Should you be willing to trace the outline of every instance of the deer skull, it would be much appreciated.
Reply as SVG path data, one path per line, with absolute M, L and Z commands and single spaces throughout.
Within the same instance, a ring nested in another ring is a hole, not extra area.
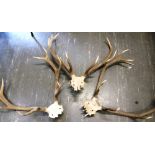
M 55 101 L 54 103 L 49 106 L 46 110 L 46 111 L 49 115 L 50 118 L 57 118 L 59 114 L 60 116 L 63 112 L 63 106 L 58 104 L 58 101 Z
M 84 83 L 85 78 L 86 77 L 82 76 L 79 77 L 75 75 L 73 75 L 72 74 L 71 79 L 70 85 L 73 87 L 74 91 L 78 91 L 82 89 L 83 88 L 84 88 L 85 81 Z
M 90 115 L 95 115 L 97 111 L 102 110 L 102 105 L 101 105 L 96 97 L 94 97 L 90 100 L 86 100 L 83 104 L 84 105 L 82 105 L 85 110 L 85 111 L 87 114 L 86 115 L 92 116 Z

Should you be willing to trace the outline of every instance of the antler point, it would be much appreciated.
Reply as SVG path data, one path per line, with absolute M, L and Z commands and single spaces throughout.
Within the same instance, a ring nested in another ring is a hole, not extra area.
M 95 61 L 95 65 L 97 63 L 99 59 L 99 55 L 98 55 Z
M 31 33 L 31 37 L 35 38 L 34 37 L 34 36 L 33 32 L 29 32 Z

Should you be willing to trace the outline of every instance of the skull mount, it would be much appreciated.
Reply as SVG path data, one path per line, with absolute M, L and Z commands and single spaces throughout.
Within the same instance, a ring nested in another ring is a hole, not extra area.
M 79 76 L 79 77 L 75 75 L 73 75 L 72 74 L 70 83 L 71 87 L 75 90 L 73 91 L 78 91 L 82 89 L 83 88 L 84 88 L 85 83 L 84 79 L 85 81 L 85 76 Z
M 96 114 L 97 111 L 102 110 L 102 105 L 101 105 L 96 97 L 91 98 L 93 99 L 87 100 L 82 104 L 82 106 L 84 109 L 86 113 L 86 115 L 87 115 L 91 116 Z

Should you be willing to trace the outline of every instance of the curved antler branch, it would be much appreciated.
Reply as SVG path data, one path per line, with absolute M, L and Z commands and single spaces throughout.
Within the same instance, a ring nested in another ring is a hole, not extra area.
M 142 112 L 135 113 L 131 112 L 127 112 L 119 110 L 112 108 L 103 107 L 103 109 L 101 110 L 106 111 L 112 114 L 120 116 L 128 117 L 134 119 L 146 119 L 152 115 L 154 112 L 155 114 L 155 108 L 152 108 L 149 110 Z
M 2 78 L 2 82 L 0 92 L 0 103 L 3 103 L 4 105 L 5 106 L 0 106 L 0 110 L 8 110 L 20 112 L 20 111 L 24 113 L 20 113 L 20 115 L 27 116 L 25 115 L 29 115 L 35 112 L 43 112 L 48 113 L 49 117 L 52 118 L 57 118 L 58 116 L 58 115 L 62 114 L 63 110 L 63 109 L 62 105 L 59 105 L 57 100 L 55 100 L 55 102 L 48 107 L 27 107 L 15 105 L 8 100 L 4 93 L 4 82 Z
M 108 38 L 107 37 L 105 42 L 107 45 L 109 50 L 106 56 L 103 60 L 103 61 L 99 63 L 98 64 L 99 56 L 97 58 L 94 64 L 93 64 L 85 71 L 84 76 L 87 77 L 94 72 L 102 67 L 103 67 L 107 60 L 111 57 L 113 53 L 112 52 L 112 46 Z
M 0 106 L 0 110 L 9 110 L 20 111 L 27 112 L 24 114 L 30 114 L 34 112 L 46 112 L 45 107 L 27 107 L 19 106 L 15 105 L 8 100 L 4 93 L 4 80 L 2 79 L 1 87 L 0 92 L 0 102 L 4 104 L 4 106 Z

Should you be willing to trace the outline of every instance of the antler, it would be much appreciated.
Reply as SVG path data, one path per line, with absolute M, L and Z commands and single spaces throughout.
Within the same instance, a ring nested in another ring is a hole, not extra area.
M 100 68 L 104 66 L 107 61 L 112 55 L 113 54 L 112 50 L 112 46 L 108 38 L 107 38 L 105 42 L 107 45 L 109 49 L 108 53 L 105 58 L 104 58 L 102 62 L 98 63 L 99 57 L 99 55 L 97 58 L 94 64 L 93 64 L 85 71 L 84 76 L 87 77 L 94 72 Z
M 56 85 L 55 92 L 55 102 L 48 107 L 29 107 L 19 106 L 15 105 L 8 100 L 4 93 L 4 82 L 2 78 L 2 82 L 0 90 L 0 102 L 4 104 L 4 106 L 0 106 L 0 110 L 8 110 L 19 111 L 17 112 L 21 111 L 25 113 L 21 113 L 19 114 L 24 115 L 24 116 L 29 115 L 35 112 L 43 112 L 48 113 L 48 114 L 50 118 L 54 118 L 58 117 L 58 115 L 62 114 L 63 110 L 63 109 L 62 105 L 59 105 L 58 102 L 57 97 L 60 91 L 60 87 L 61 89 L 59 82 L 57 81 L 55 85 Z
M 128 117 L 134 119 L 149 119 L 153 117 L 154 116 L 152 116 L 154 112 L 155 114 L 155 108 L 152 108 L 146 111 L 142 112 L 132 113 L 134 112 L 127 112 L 112 108 L 104 107 L 102 107 L 102 110 L 109 113 L 120 116 Z
M 4 93 L 4 82 L 2 78 L 2 82 L 0 90 L 0 103 L 1 101 L 4 105 L 5 106 L 0 106 L 0 110 L 11 110 L 18 111 L 22 111 L 25 113 L 19 113 L 24 116 L 29 115 L 35 112 L 43 112 L 48 113 L 48 114 L 50 118 L 54 118 L 58 117 L 58 115 L 62 114 L 63 110 L 63 109 L 62 105 L 59 105 L 58 102 L 58 96 L 60 92 L 61 88 L 61 86 L 58 80 L 59 80 L 59 74 L 58 76 L 61 66 L 62 65 L 60 65 L 57 75 L 58 75 L 56 79 L 55 86 L 54 101 L 53 105 L 52 103 L 49 107 L 27 107 L 19 106 L 15 105 L 8 100 Z
M 131 65 L 134 65 L 131 62 L 134 60 L 124 58 L 122 54 L 126 52 L 128 50 L 125 50 L 119 54 L 117 54 L 117 51 L 114 53 L 109 52 L 108 56 L 105 58 L 104 65 L 103 69 L 102 69 L 98 78 L 97 84 L 92 99 L 88 100 L 83 103 L 83 107 L 87 113 L 86 116 L 88 115 L 90 116 L 96 114 L 97 111 L 103 111 L 114 114 L 115 115 L 127 117 L 134 119 L 146 119 L 151 118 L 150 115 L 151 115 L 155 112 L 155 108 L 153 108 L 144 112 L 135 113 L 122 111 L 118 108 L 117 109 L 113 108 L 106 107 L 102 106 L 98 100 L 98 95 L 101 87 L 106 81 L 104 80 L 103 82 L 103 78 L 106 71 L 110 66 L 117 64 L 123 63 Z
M 123 52 L 124 54 L 127 50 L 128 52 L 128 49 L 121 52 L 122 53 L 117 54 L 117 50 L 116 49 L 115 53 L 111 53 L 110 51 L 110 55 L 107 56 L 104 62 L 104 66 L 100 73 L 97 83 L 96 88 L 94 93 L 94 97 L 97 96 L 101 87 L 104 83 L 106 81 L 103 81 L 103 78 L 105 73 L 108 68 L 116 64 L 120 64 L 125 63 L 125 64 L 134 65 L 134 64 L 130 63 L 134 61 L 131 59 L 127 59 L 123 57 Z
M 59 66 L 58 70 L 57 67 L 55 65 L 50 59 L 48 55 L 48 54 L 47 50 L 43 47 L 35 37 L 33 33 L 31 31 L 31 35 L 39 46 L 45 53 L 45 56 L 41 57 L 34 57 L 35 59 L 44 60 L 50 67 L 54 73 L 55 75 L 55 90 L 54 97 L 55 101 L 57 100 L 59 99 L 57 99 L 61 89 L 60 80 L 59 82 L 60 76 L 60 71 L 62 66 L 62 62 L 60 58 L 57 56 L 56 55 L 58 62 Z M 55 38 L 56 40 L 56 36 L 54 36 L 52 41 L 52 43 Z
M 60 58 L 56 55 L 56 59 L 59 61 L 58 65 L 59 63 L 59 67 L 57 70 L 57 67 L 55 65 L 50 59 L 48 55 L 48 52 L 47 51 L 40 43 L 35 37 L 33 33 L 31 31 L 31 36 L 33 37 L 36 42 L 45 53 L 45 56 L 43 57 L 33 57 L 40 60 L 44 60 L 51 68 L 55 75 L 55 84 L 54 99 L 54 103 L 49 106 L 46 110 L 46 112 L 50 113 L 49 114 L 49 117 L 54 118 L 58 117 L 59 114 L 62 114 L 63 110 L 63 106 L 58 104 L 58 96 L 61 90 L 61 87 L 59 79 L 60 79 L 60 71 L 62 66 L 62 62 Z M 51 41 L 53 42 L 54 39 L 56 39 L 56 35 Z M 50 44 L 49 41 L 48 44 Z
M 97 99 L 101 86 L 107 81 L 103 80 L 103 78 L 105 73 L 108 68 L 113 65 L 123 63 L 130 64 L 131 66 L 131 61 L 133 61 L 134 60 L 124 58 L 122 54 L 128 50 L 125 50 L 119 54 L 118 55 L 116 50 L 113 54 L 112 49 L 112 47 L 110 42 L 107 38 L 107 44 L 109 48 L 109 52 L 107 56 L 105 57 L 103 62 L 99 64 L 94 65 L 91 69 L 89 69 L 86 76 L 88 75 L 103 65 L 104 65 L 99 75 L 95 90 L 93 95 L 91 99 L 84 102 L 82 106 L 83 106 L 88 116 L 89 114 L 90 116 L 96 114 L 96 112 L 102 110 L 102 106 L 98 100 L 98 97 Z
M 2 78 L 2 81 L 0 91 L 0 102 L 4 104 L 4 106 L 2 106 L 1 105 L 0 110 L 10 110 L 19 111 L 23 111 L 26 112 L 22 115 L 28 115 L 33 113 L 34 112 L 46 112 L 46 107 L 27 107 L 19 106 L 15 105 L 8 100 L 4 93 L 4 82 Z
M 93 99 L 95 96 L 95 98 L 97 97 L 101 87 L 106 81 L 107 80 L 103 80 L 104 75 L 107 69 L 112 66 L 116 64 L 120 64 L 125 63 L 125 64 L 134 65 L 134 64 L 130 63 L 134 61 L 132 59 L 128 59 L 123 56 L 124 53 L 128 51 L 128 49 L 125 50 L 119 53 L 117 53 L 117 50 L 113 53 L 111 44 L 108 38 L 107 41 L 108 42 L 106 42 L 109 48 L 109 51 L 107 55 L 104 59 L 102 63 L 94 65 L 87 73 L 87 75 L 88 75 L 96 70 L 102 66 L 103 66 L 103 67 L 99 75 L 95 90 L 93 95 Z
M 55 50 L 52 45 L 53 45 L 53 43 L 56 39 L 58 35 L 57 33 L 55 36 L 51 35 L 48 39 L 48 47 L 50 50 L 51 54 L 57 64 L 59 60 L 58 59 L 58 58 L 61 59 L 62 65 L 62 70 L 64 70 L 70 78 L 71 79 L 70 82 L 71 87 L 75 90 L 73 91 L 77 91 L 84 87 L 84 82 L 85 78 L 82 74 L 82 76 L 77 76 L 73 70 L 73 68 L 70 60 L 67 53 L 65 55 L 67 60 L 67 64 L 64 64 L 66 63 L 62 61 L 62 60 L 57 54 Z
M 80 76 L 77 76 L 74 71 L 73 73 L 73 68 L 67 54 L 66 53 L 67 62 L 67 66 L 57 54 L 55 50 L 52 46 L 53 42 L 57 38 L 58 34 L 54 35 L 56 36 L 51 35 L 48 39 L 48 46 L 51 52 L 51 54 L 55 61 L 58 63 L 58 58 L 61 59 L 62 63 L 62 69 L 68 74 L 71 79 L 70 84 L 73 87 L 74 91 L 82 90 L 80 89 L 84 88 L 85 83 L 85 79 L 91 74 L 102 67 L 114 58 L 116 54 L 116 51 L 113 55 L 112 48 L 112 46 L 108 38 L 107 37 L 106 43 L 109 49 L 109 51 L 107 55 L 101 63 L 98 63 L 99 57 L 99 55 L 97 58 L 94 64 L 91 65 L 85 72 L 85 73 Z M 121 53 L 128 51 L 126 50 Z M 122 62 L 123 64 L 123 60 L 122 58 Z

